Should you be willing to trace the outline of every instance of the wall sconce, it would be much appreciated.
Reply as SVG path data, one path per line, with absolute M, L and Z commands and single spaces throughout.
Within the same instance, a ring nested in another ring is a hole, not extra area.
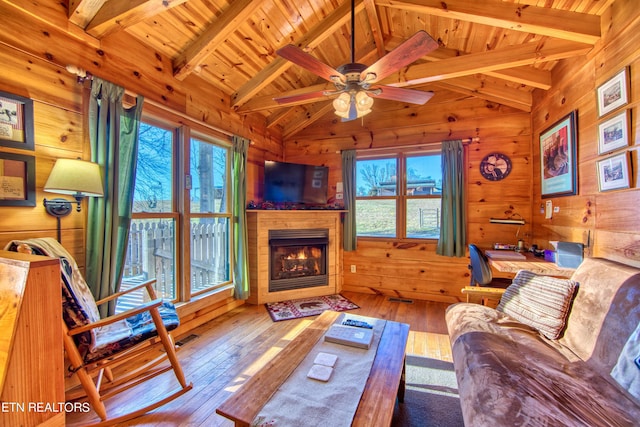
M 44 187 L 44 191 L 48 192 L 72 195 L 76 201 L 71 201 L 61 198 L 57 198 L 50 200 L 44 199 L 44 206 L 47 213 L 57 218 L 57 240 L 61 242 L 61 237 L 60 218 L 69 214 L 72 209 L 72 203 L 76 203 L 76 211 L 81 212 L 81 200 L 86 196 L 102 197 L 104 193 L 100 168 L 98 164 L 77 159 L 58 159 L 55 164 Z

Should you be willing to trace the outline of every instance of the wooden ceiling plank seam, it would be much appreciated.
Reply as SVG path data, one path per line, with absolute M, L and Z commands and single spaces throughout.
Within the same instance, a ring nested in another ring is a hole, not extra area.
M 144 20 L 162 13 L 171 8 L 176 7 L 186 2 L 188 0 L 109 0 L 102 6 L 86 27 L 86 32 L 91 35 L 100 39 L 134 25 Z
M 402 87 L 479 73 L 534 64 L 541 62 L 552 61 L 586 54 L 593 48 L 591 45 L 555 39 L 548 39 L 544 43 L 533 42 L 516 46 L 511 46 L 487 52 L 473 53 L 440 61 L 415 64 L 411 65 L 381 81 L 380 84 L 386 84 L 398 87 Z
M 282 58 L 276 57 L 273 61 L 250 80 L 236 91 L 232 96 L 232 107 L 236 108 L 246 102 L 253 96 L 269 84 L 293 64 Z M 305 50 L 312 49 L 332 34 L 350 18 L 350 2 L 345 2 L 329 14 L 317 25 L 308 33 L 301 37 L 295 44 Z M 361 1 L 356 4 L 355 10 L 359 13 L 364 7 Z
M 445 3 L 439 0 L 376 0 L 377 5 L 381 7 L 390 7 L 422 13 L 430 14 L 519 31 L 533 33 L 583 43 L 595 44 L 601 38 L 600 16 L 546 7 L 530 6 L 524 7 L 518 4 L 511 4 L 498 0 L 487 0 L 480 2 L 465 0 L 449 0 Z
M 201 35 L 184 49 L 174 61 L 173 66 L 175 79 L 182 80 L 197 68 L 212 51 L 214 51 L 218 44 L 223 42 L 242 24 L 249 18 L 262 3 L 263 0 L 236 0 L 209 26 L 205 30 Z
M 378 58 L 382 58 L 386 53 L 383 36 L 382 30 L 376 7 L 374 0 L 364 0 L 365 9 L 371 29 L 372 35 L 376 45 L 376 49 L 378 54 Z

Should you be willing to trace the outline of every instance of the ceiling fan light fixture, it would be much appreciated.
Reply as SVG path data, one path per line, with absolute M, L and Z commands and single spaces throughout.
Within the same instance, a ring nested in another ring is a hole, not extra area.
M 372 97 L 370 97 L 368 93 L 364 91 L 360 91 L 355 94 L 356 107 L 359 112 L 368 110 L 370 111 L 374 101 Z
M 350 117 L 351 110 L 351 106 L 354 105 L 357 114 L 356 118 L 362 117 L 372 112 L 373 99 L 368 95 L 366 91 L 360 91 L 356 92 L 344 92 L 333 101 L 333 105 L 335 110 L 335 114 L 344 119 L 353 119 L 353 116 Z
M 333 106 L 337 115 L 341 117 L 347 117 L 349 110 L 351 101 L 351 97 L 349 93 L 343 91 L 333 102 Z

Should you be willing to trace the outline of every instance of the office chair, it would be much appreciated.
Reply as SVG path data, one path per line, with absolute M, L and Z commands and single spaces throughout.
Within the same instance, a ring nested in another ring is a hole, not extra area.
M 505 278 L 494 278 L 488 260 L 482 251 L 474 244 L 469 244 L 470 262 L 468 267 L 470 271 L 470 285 L 463 288 L 462 293 L 467 295 L 467 302 L 471 302 L 472 297 L 480 298 L 483 304 L 487 298 L 499 300 L 507 287 L 511 284 L 512 280 Z

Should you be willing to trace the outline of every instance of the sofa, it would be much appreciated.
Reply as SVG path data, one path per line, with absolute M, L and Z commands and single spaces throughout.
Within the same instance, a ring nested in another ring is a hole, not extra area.
M 518 272 L 496 308 L 470 303 L 457 303 L 447 308 L 446 319 L 465 426 L 640 426 L 640 299 L 640 270 L 614 261 L 598 258 L 586 258 L 569 279 L 551 278 L 524 271 Z

